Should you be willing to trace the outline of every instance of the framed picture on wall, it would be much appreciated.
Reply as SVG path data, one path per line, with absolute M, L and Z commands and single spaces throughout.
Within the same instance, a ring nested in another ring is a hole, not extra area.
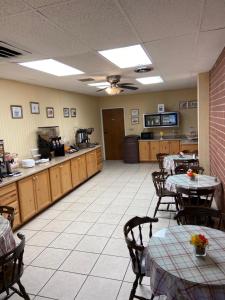
M 76 108 L 72 108 L 70 109 L 71 117 L 76 117 Z
M 37 102 L 30 102 L 31 115 L 32 114 L 40 114 L 40 112 L 39 103 Z
M 164 104 L 158 104 L 158 113 L 161 113 L 165 111 L 165 107 Z
M 22 119 L 23 117 L 23 113 L 22 106 L 16 105 L 12 105 L 10 106 L 11 114 L 12 118 L 15 119 Z
M 188 101 L 180 101 L 179 104 L 179 108 L 180 110 L 187 109 L 188 109 Z
M 197 108 L 197 100 L 191 100 L 193 101 L 188 101 L 188 107 L 191 108 Z
M 65 118 L 69 118 L 70 114 L 69 113 L 69 108 L 63 108 L 63 114 Z
M 131 117 L 138 117 L 139 115 L 139 109 L 131 109 Z
M 54 118 L 54 108 L 52 107 L 46 107 L 46 114 L 47 118 Z
M 139 116 L 135 117 L 132 117 L 131 120 L 131 124 L 134 125 L 139 124 Z

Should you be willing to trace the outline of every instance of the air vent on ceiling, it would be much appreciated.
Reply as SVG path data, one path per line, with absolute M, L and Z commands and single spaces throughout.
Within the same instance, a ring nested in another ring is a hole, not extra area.
M 0 58 L 12 58 L 20 56 L 25 54 L 29 54 L 31 53 L 22 49 L 20 49 L 9 44 L 2 41 L 0 41 Z
M 150 66 L 138 66 L 134 71 L 134 72 L 139 73 L 146 73 L 154 70 L 154 68 Z
M 87 82 L 94 81 L 94 79 L 92 78 L 86 78 L 82 79 L 77 79 L 82 82 Z

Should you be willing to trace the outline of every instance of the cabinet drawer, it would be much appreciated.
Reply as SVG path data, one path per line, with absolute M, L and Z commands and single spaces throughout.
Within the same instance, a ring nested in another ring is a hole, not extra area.
M 2 187 L 0 190 L 0 205 L 9 205 L 11 202 L 18 201 L 18 196 L 17 191 L 16 184 L 11 184 L 5 187 Z
M 16 201 L 9 203 L 8 206 L 13 207 L 15 211 L 15 214 L 18 214 L 19 212 L 19 206 L 17 201 Z

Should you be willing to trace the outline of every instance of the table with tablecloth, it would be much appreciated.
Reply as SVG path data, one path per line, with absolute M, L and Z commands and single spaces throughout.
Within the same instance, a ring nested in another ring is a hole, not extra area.
M 0 215 L 0 256 L 2 256 L 15 248 L 16 244 L 13 234 L 13 233 L 11 229 L 10 222 L 5 218 Z
M 181 187 L 189 189 L 214 188 L 218 188 L 222 185 L 219 179 L 215 177 L 206 175 L 202 175 L 198 174 L 195 176 L 195 180 L 191 180 L 191 178 L 186 174 L 181 174 L 177 175 L 169 176 L 166 180 L 165 184 L 165 188 L 170 191 L 175 192 L 177 187 Z
M 188 160 L 192 160 L 193 159 L 193 155 L 189 155 L 185 154 L 184 155 L 180 156 L 182 155 L 168 155 L 164 157 L 163 164 L 164 169 L 165 169 L 169 171 L 174 171 L 175 167 L 174 162 L 174 160 L 181 160 L 179 161 L 186 160 L 184 161 Z
M 190 225 L 174 226 L 160 230 L 150 240 L 147 253 L 146 262 L 146 268 L 150 276 L 150 283 L 152 291 L 155 295 L 166 295 L 168 300 L 220 300 L 225 299 L 225 233 L 221 231 L 210 228 Z M 192 234 L 202 233 L 209 239 L 209 246 L 206 257 L 196 257 L 193 250 L 193 246 L 189 242 Z

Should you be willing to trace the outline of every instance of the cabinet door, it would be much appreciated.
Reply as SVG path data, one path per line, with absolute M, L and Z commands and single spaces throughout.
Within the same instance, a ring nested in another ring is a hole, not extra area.
M 20 212 L 22 220 L 22 222 L 23 222 L 29 219 L 34 215 L 36 214 L 35 195 L 34 176 L 30 176 L 28 177 L 23 179 L 18 182 L 18 187 L 20 203 Z
M 79 164 L 78 159 L 80 158 L 75 158 L 71 160 L 71 168 L 72 182 L 72 186 L 75 187 L 79 185 L 80 184 L 79 171 Z
M 83 156 L 78 157 L 78 162 L 79 178 L 80 182 L 82 182 L 86 180 L 88 176 L 87 173 L 87 168 L 86 159 L 85 155 L 81 155 Z
M 35 184 L 36 198 L 36 202 L 38 211 L 48 206 L 51 202 L 50 188 L 49 179 L 49 175 L 48 170 L 44 170 L 46 171 L 41 172 L 34 176 L 35 178 Z
M 144 141 L 140 141 L 139 144 L 139 160 L 142 161 L 149 161 L 150 159 L 150 150 L 149 148 L 150 142 Z
M 64 194 L 71 190 L 72 188 L 71 172 L 70 161 L 68 161 L 61 164 L 60 165 L 60 170 L 61 184 L 62 194 Z
M 98 171 L 97 166 L 97 162 L 96 151 L 92 151 L 86 154 L 87 173 L 88 178 L 89 177 L 96 173 Z
M 61 183 L 60 169 L 58 165 L 54 167 L 52 167 L 49 169 L 50 179 L 51 192 L 52 196 L 52 201 L 54 201 L 61 197 L 62 196 Z
M 102 170 L 103 165 L 102 162 L 103 161 L 102 157 L 102 153 L 101 148 L 97 148 L 96 151 L 97 163 L 97 167 L 98 171 Z
M 150 160 L 153 161 L 157 161 L 156 154 L 160 152 L 160 148 L 159 143 L 161 142 L 155 141 L 151 141 L 150 144 Z
M 176 154 L 180 152 L 180 142 L 178 141 L 171 141 L 169 142 L 170 144 L 169 154 Z
M 191 152 L 196 151 L 198 151 L 198 144 L 181 144 L 181 151 L 185 151 L 184 150 Z
M 160 143 L 160 150 L 159 148 L 160 151 L 158 152 L 163 153 L 170 153 L 169 150 L 170 152 L 169 145 L 169 141 L 162 141 L 158 142 Z

